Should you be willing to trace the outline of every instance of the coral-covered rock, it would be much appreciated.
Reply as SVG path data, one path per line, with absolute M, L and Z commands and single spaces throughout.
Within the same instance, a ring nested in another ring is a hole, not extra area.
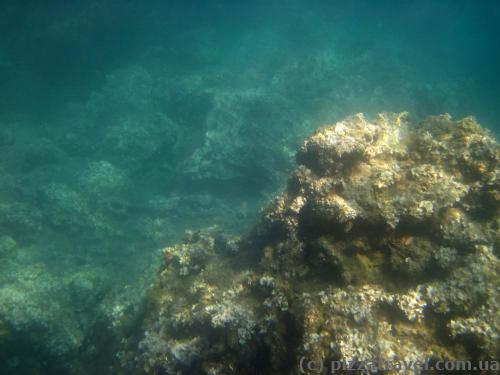
M 409 124 L 406 114 L 380 114 L 373 122 L 359 114 L 319 130 L 304 142 L 297 155 L 298 167 L 291 177 L 287 188 L 263 211 L 260 223 L 247 235 L 230 246 L 220 233 L 205 231 L 190 234 L 184 243 L 164 250 L 164 264 L 151 293 L 151 306 L 141 327 L 120 353 L 121 365 L 129 372 L 195 374 L 298 373 L 300 359 L 357 361 L 398 360 L 430 362 L 438 360 L 494 359 L 500 356 L 500 317 L 498 304 L 500 289 L 498 249 L 499 170 L 500 150 L 494 138 L 471 118 L 454 121 L 447 115 L 432 117 L 415 126 Z

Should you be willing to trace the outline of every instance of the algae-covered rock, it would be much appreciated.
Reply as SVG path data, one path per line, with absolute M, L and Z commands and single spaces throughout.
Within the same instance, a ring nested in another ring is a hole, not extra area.
M 12 237 L 3 235 L 4 236 L 0 236 L 0 257 L 12 253 L 16 246 L 16 242 Z
M 500 356 L 500 341 L 498 229 L 500 150 L 494 138 L 471 117 L 455 121 L 447 115 L 431 117 L 417 125 L 410 124 L 406 114 L 384 113 L 372 121 L 359 114 L 318 130 L 304 142 L 297 155 L 298 167 L 289 180 L 288 188 L 263 210 L 261 222 L 238 242 L 232 239 L 229 253 L 227 238 L 213 230 L 191 233 L 183 244 L 165 249 L 163 266 L 151 291 L 150 306 L 138 331 L 128 339 L 119 356 L 123 371 L 132 373 L 221 374 L 272 374 L 299 373 L 301 360 L 387 361 L 410 360 L 431 364 L 438 360 L 493 360 Z

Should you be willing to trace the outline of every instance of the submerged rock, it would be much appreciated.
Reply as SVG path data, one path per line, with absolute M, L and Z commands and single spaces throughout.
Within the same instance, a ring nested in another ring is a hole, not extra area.
M 384 113 L 372 121 L 359 114 L 319 130 L 306 140 L 297 154 L 298 167 L 289 180 L 288 188 L 263 210 L 261 222 L 238 242 L 213 229 L 188 234 L 184 244 L 165 249 L 163 265 L 150 294 L 150 305 L 136 334 L 128 338 L 118 355 L 122 372 L 156 374 L 272 374 L 299 373 L 301 360 L 388 361 L 400 360 L 430 363 L 439 360 L 484 360 L 500 358 L 500 263 L 498 257 L 499 230 L 498 226 L 500 149 L 492 136 L 471 118 L 454 121 L 447 115 L 432 117 L 415 126 L 410 125 L 405 114 Z

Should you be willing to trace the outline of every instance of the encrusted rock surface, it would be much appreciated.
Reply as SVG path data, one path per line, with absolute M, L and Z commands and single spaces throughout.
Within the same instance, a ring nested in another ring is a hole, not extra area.
M 297 155 L 298 167 L 289 180 L 288 188 L 263 210 L 261 222 L 240 240 L 226 236 L 215 228 L 187 234 L 184 243 L 164 250 L 164 264 L 150 293 L 150 304 L 139 331 L 124 341 L 124 348 L 118 353 L 120 372 L 156 374 L 298 374 L 300 358 L 355 361 L 384 360 L 418 360 L 431 363 L 438 360 L 484 360 L 500 358 L 500 263 L 498 257 L 499 229 L 499 148 L 494 138 L 471 118 L 454 121 L 447 115 L 431 117 L 417 125 L 409 124 L 405 113 L 384 113 L 372 121 L 359 114 L 319 130 L 304 142 Z

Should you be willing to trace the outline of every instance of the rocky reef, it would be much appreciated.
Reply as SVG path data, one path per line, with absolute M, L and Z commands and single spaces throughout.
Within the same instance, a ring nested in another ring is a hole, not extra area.
M 372 121 L 359 114 L 318 130 L 303 143 L 297 154 L 297 167 L 290 177 L 287 189 L 262 211 L 261 220 L 249 233 L 240 238 L 231 237 L 216 228 L 186 233 L 184 243 L 163 250 L 163 264 L 149 293 L 147 311 L 139 328 L 125 340 L 117 355 L 119 372 L 138 374 L 299 374 L 301 358 L 330 361 L 413 360 L 431 363 L 441 360 L 484 360 L 500 358 L 500 289 L 499 234 L 500 150 L 494 138 L 471 117 L 456 121 L 447 115 L 431 117 L 418 124 L 411 124 L 406 113 L 382 113 Z

